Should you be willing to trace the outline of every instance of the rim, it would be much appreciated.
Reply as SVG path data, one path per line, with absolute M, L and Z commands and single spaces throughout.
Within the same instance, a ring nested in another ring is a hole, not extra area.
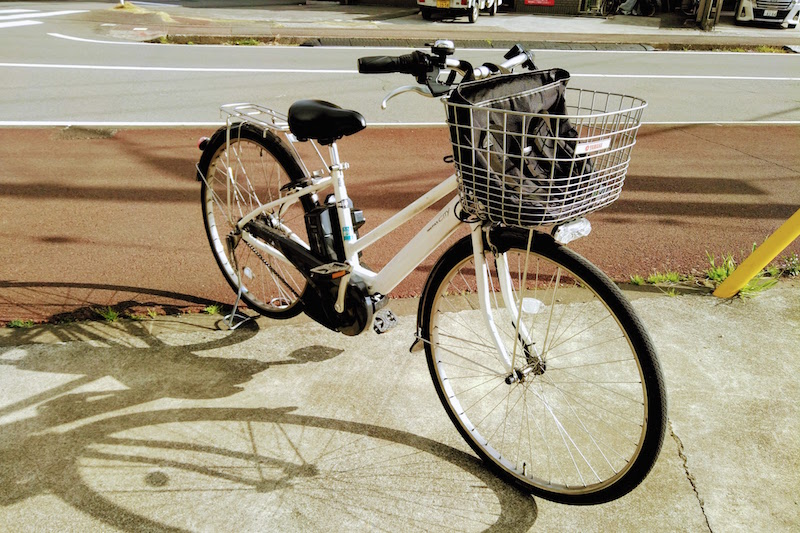
M 625 331 L 603 301 L 577 275 L 563 268 L 554 273 L 557 283 L 549 288 L 541 276 L 543 264 L 535 265 L 539 272 L 524 295 L 524 323 L 536 345 L 513 348 L 515 333 L 510 316 L 494 308 L 495 322 L 510 354 L 515 353 L 514 369 L 524 375 L 524 380 L 507 383 L 509 375 L 500 365 L 488 335 L 474 333 L 485 326 L 476 307 L 478 297 L 463 290 L 463 280 L 468 278 L 472 258 L 468 258 L 452 270 L 436 296 L 437 308 L 432 309 L 430 337 L 439 384 L 463 432 L 493 463 L 525 485 L 564 495 L 593 494 L 614 484 L 629 471 L 642 450 L 646 431 L 647 399 L 640 365 Z M 532 253 L 530 262 L 550 261 Z M 591 344 L 579 345 L 581 339 L 595 338 Z M 502 298 L 495 290 L 492 295 L 495 302 Z
M 205 202 L 206 215 L 214 252 L 226 277 L 235 285 L 239 285 L 234 258 L 229 256 L 226 240 L 238 219 L 259 206 L 282 197 L 280 187 L 289 181 L 282 167 L 272 154 L 255 141 L 245 138 L 231 139 L 229 154 L 224 143 L 209 165 Z M 298 303 L 305 286 L 305 279 L 294 267 L 262 250 L 255 249 L 239 238 L 235 250 L 235 259 L 243 274 L 243 297 L 249 302 L 267 311 L 287 311 Z M 305 228 L 302 218 L 303 211 L 299 204 L 294 204 L 281 212 L 277 209 L 270 213 L 273 221 L 294 228 Z M 226 184 L 229 166 L 237 186 L 231 200 L 229 217 Z

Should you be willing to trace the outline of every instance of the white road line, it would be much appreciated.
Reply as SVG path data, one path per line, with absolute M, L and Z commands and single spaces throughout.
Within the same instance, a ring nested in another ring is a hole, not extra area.
M 1 62 L 0 67 L 12 68 L 83 70 L 114 71 L 190 72 L 207 73 L 269 73 L 324 74 L 357 74 L 358 70 L 350 69 L 307 69 L 285 68 L 238 68 L 216 67 L 166 67 L 144 66 L 104 65 L 59 64 L 18 63 Z M 703 75 L 621 74 L 586 74 L 573 72 L 570 77 L 598 78 L 645 79 L 702 80 L 741 81 L 769 81 L 796 82 L 800 81 L 800 77 L 741 76 Z
M 173 121 L 169 122 L 165 121 L 102 121 L 53 120 L 49 121 L 0 121 L 0 127 L 88 127 L 101 128 L 106 127 L 110 128 L 143 127 L 218 127 L 226 124 L 223 122 L 209 122 Z
M 36 18 L 57 16 L 74 14 L 87 12 L 84 10 L 68 10 L 66 11 L 42 12 L 15 14 L 10 15 L 0 16 L 0 20 L 16 20 L 21 19 Z
M 141 42 L 121 41 L 112 41 L 96 40 L 69 36 L 58 33 L 48 33 L 49 36 L 72 41 L 96 44 L 128 45 L 160 46 L 164 46 L 158 43 Z M 194 46 L 205 46 L 203 45 L 191 45 Z
M 731 76 L 709 75 L 669 75 L 647 74 L 589 74 L 571 73 L 570 77 L 603 78 L 647 79 L 709 80 L 725 80 L 748 81 L 800 81 L 799 77 L 774 77 L 752 76 Z
M 4 22 L 0 22 L 0 28 L 20 27 L 41 24 L 43 23 L 41 21 L 25 20 L 20 21 Z
M 14 14 L 21 13 L 31 13 L 36 12 L 36 10 L 22 9 L 6 9 L 4 10 L 0 10 L 0 15 Z
M 62 69 L 81 70 L 143 71 L 170 72 L 229 73 L 299 73 L 328 74 L 357 74 L 358 70 L 316 69 L 293 69 L 271 68 L 250 68 L 196 67 L 161 67 L 139 66 L 97 65 L 42 64 L 22 63 L 0 63 L 0 67 L 13 68 Z

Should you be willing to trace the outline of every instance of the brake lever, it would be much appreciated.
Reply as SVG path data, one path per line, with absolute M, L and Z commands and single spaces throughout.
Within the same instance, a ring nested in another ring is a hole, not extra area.
M 426 97 L 433 98 L 433 95 L 430 89 L 426 86 L 410 85 L 406 86 L 399 87 L 390 92 L 383 100 L 381 104 L 381 109 L 386 109 L 389 100 L 398 95 L 407 92 L 415 92 L 421 95 Z

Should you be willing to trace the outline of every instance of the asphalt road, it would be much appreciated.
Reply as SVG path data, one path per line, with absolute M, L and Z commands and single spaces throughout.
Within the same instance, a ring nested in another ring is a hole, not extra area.
M 190 46 L 168 46 L 121 39 L 114 31 L 119 25 L 102 22 L 110 9 L 104 4 L 69 2 L 69 11 L 54 3 L 26 4 L 24 9 L 0 9 L 0 24 L 33 23 L 29 25 L 0 27 L 0 88 L 7 97 L 0 102 L 0 126 L 88 124 L 197 125 L 219 122 L 218 108 L 221 103 L 251 101 L 285 110 L 297 98 L 327 98 L 344 107 L 358 109 L 370 123 L 442 123 L 442 110 L 440 102 L 407 96 L 396 99 L 386 112 L 379 109 L 381 98 L 393 88 L 414 82 L 404 75 L 358 75 L 355 62 L 360 56 L 408 53 L 409 48 L 349 48 Z M 796 54 L 747 54 L 735 53 L 557 50 L 536 50 L 537 63 L 541 68 L 560 67 L 570 71 L 574 87 L 636 95 L 649 101 L 645 123 L 800 123 L 800 114 L 795 95 L 800 94 L 800 56 Z M 501 61 L 501 50 L 459 50 L 458 56 L 475 64 Z M 416 27 L 420 20 L 392 20 L 400 27 Z M 241 10 L 229 10 L 219 15 L 232 16 Z M 135 30 L 121 34 L 136 37 Z
M 19 319 L 49 320 L 72 316 L 92 316 L 91 308 L 112 305 L 142 313 L 149 309 L 200 309 L 211 302 L 232 303 L 234 297 L 217 269 L 205 238 L 194 165 L 199 155 L 194 142 L 212 130 L 180 128 L 104 130 L 37 128 L 0 130 L 0 195 L 3 207 L 0 234 L 0 321 Z M 800 206 L 800 161 L 798 128 L 791 126 L 697 126 L 645 126 L 641 129 L 624 192 L 616 204 L 591 216 L 593 234 L 571 245 L 616 279 L 624 282 L 632 275 L 673 270 L 687 274 L 709 267 L 706 254 L 745 256 Z M 350 163 L 348 192 L 367 217 L 367 231 L 447 176 L 452 167 L 441 160 L 449 149 L 446 129 L 430 128 L 370 128 L 340 143 L 341 156 Z M 365 252 L 364 260 L 373 267 L 381 266 L 424 221 L 403 227 L 387 244 Z M 396 289 L 391 296 L 414 296 L 420 291 L 433 257 Z M 414 147 L 414 158 L 408 158 L 409 145 Z M 786 253 L 800 250 L 797 242 Z

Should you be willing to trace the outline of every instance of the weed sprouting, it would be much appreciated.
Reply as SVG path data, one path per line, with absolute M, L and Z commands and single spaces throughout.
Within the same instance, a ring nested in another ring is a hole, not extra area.
M 216 315 L 221 314 L 222 307 L 218 304 L 211 304 L 203 309 L 203 312 L 209 315 Z
M 26 329 L 30 328 L 34 326 L 34 322 L 31 320 L 27 320 L 15 319 L 10 321 L 7 325 L 8 328 L 19 329 Z
M 103 318 L 106 322 L 116 322 L 120 317 L 119 313 L 110 306 L 104 308 L 97 308 L 93 309 L 94 312 Z

